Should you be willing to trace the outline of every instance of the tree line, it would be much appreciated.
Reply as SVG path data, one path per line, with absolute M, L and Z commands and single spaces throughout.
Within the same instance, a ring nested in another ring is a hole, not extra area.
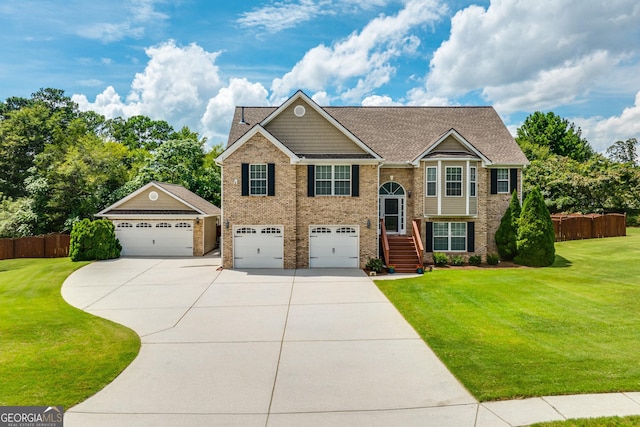
M 34 93 L 30 98 L 12 97 L 0 103 L 0 237 L 15 237 L 71 230 L 73 224 L 84 218 L 88 218 L 151 180 L 180 184 L 216 205 L 220 204 L 220 169 L 213 161 L 223 149 L 220 145 L 207 152 L 205 139 L 186 127 L 176 131 L 168 122 L 139 115 L 126 119 L 120 118 L 110 119 L 91 111 L 82 112 L 63 90 L 48 88 Z
M 638 225 L 638 214 L 640 210 L 640 169 L 638 165 L 637 138 L 631 137 L 624 141 L 614 141 L 604 154 L 596 153 L 586 139 L 582 137 L 580 128 L 552 112 L 545 113 L 535 112 L 529 116 L 517 130 L 516 140 L 530 161 L 530 165 L 525 168 L 523 181 L 525 196 L 535 188 L 539 188 L 551 213 L 627 213 L 628 225 Z

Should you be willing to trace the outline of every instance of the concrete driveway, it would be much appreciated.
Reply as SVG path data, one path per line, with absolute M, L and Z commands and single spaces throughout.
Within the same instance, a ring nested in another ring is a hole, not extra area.
M 366 275 L 361 270 L 279 270 L 219 271 L 217 258 L 159 259 L 122 259 L 93 263 L 73 273 L 63 285 L 62 296 L 72 305 L 133 328 L 143 339 L 140 354 L 116 380 L 92 397 L 66 412 L 65 426 L 158 425 L 187 426 L 333 426 L 337 425 L 366 426 L 504 426 L 508 425 L 472 397 L 449 372 Z

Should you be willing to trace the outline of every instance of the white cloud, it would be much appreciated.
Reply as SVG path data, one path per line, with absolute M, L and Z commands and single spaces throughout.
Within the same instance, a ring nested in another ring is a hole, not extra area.
M 286 2 L 277 2 L 270 6 L 255 9 L 249 12 L 245 12 L 236 22 L 243 27 L 257 27 L 265 30 L 269 32 L 277 32 L 300 25 L 302 23 L 311 19 L 315 16 L 321 14 L 326 14 L 331 4 L 331 0 L 327 0 L 318 2 L 314 0 L 300 0 L 300 3 Z
M 581 127 L 583 136 L 587 139 L 595 150 L 599 152 L 603 152 L 617 140 L 626 140 L 630 138 L 636 138 L 640 139 L 640 91 L 636 93 L 634 105 L 624 109 L 620 115 L 606 118 L 602 117 L 582 118 L 574 118 L 568 119 Z
M 326 91 L 321 91 L 317 92 L 311 96 L 312 100 L 321 106 L 326 106 L 330 105 L 331 101 L 331 98 Z
M 131 90 L 125 100 L 110 86 L 97 96 L 95 102 L 89 102 L 85 95 L 74 95 L 74 99 L 83 110 L 91 109 L 110 118 L 117 116 L 129 117 L 133 115 L 142 114 L 157 120 L 161 119 L 167 121 L 177 128 L 187 125 L 194 130 L 200 131 L 200 120 L 210 98 L 214 97 L 223 85 L 219 76 L 219 68 L 214 64 L 220 52 L 208 52 L 195 44 L 181 47 L 176 45 L 174 41 L 170 41 L 146 49 L 149 60 L 143 72 L 136 74 L 131 86 Z
M 300 0 L 296 2 L 288 0 L 288 1 L 275 2 L 271 5 L 253 9 L 249 12 L 245 12 L 235 21 L 241 26 L 247 28 L 258 28 L 273 33 L 296 27 L 321 15 L 354 14 L 364 10 L 370 10 L 387 5 L 388 0 Z
M 602 75 L 611 70 L 612 65 L 617 61 L 606 52 L 601 51 L 586 57 L 581 58 L 577 61 L 568 61 L 557 68 L 542 70 L 533 79 L 499 86 L 488 86 L 483 89 L 482 93 L 485 99 L 492 100 L 496 109 L 500 112 L 509 113 L 515 111 L 528 111 L 548 109 L 556 106 L 573 102 L 577 96 L 588 93 L 594 75 Z
M 374 95 L 370 95 L 362 100 L 362 106 L 398 106 L 402 105 L 401 103 L 394 101 L 391 97 L 387 96 Z
M 157 0 L 129 0 L 122 6 L 116 4 L 112 10 L 116 10 L 120 7 L 124 13 L 122 18 L 118 19 L 117 22 L 97 22 L 79 26 L 76 32 L 80 36 L 86 38 L 99 40 L 104 43 L 108 43 L 122 40 L 126 38 L 133 38 L 138 39 L 144 36 L 147 25 L 158 25 L 169 17 L 166 14 L 156 11 L 154 7 Z
M 474 5 L 460 11 L 452 18 L 450 37 L 436 51 L 431 61 L 426 87 L 427 91 L 443 96 L 458 96 L 481 90 L 486 100 L 502 105 L 504 112 L 523 108 L 530 110 L 530 105 L 559 105 L 571 102 L 597 84 L 603 84 L 611 70 L 625 58 L 638 60 L 640 53 L 637 38 L 637 23 L 640 19 L 640 7 L 637 2 L 626 0 L 599 1 L 585 0 L 578 7 L 574 3 L 549 0 L 536 2 L 493 0 L 487 9 Z M 602 64 L 603 59 L 609 60 L 609 64 Z
M 309 50 L 293 68 L 281 78 L 274 78 L 271 89 L 273 102 L 289 95 L 292 90 L 300 88 L 316 91 L 324 90 L 329 86 L 334 86 L 339 92 L 343 92 L 343 99 L 353 102 L 372 90 L 388 82 L 396 70 L 389 61 L 402 55 L 414 53 L 420 42 L 418 38 L 409 34 L 413 27 L 434 23 L 440 18 L 446 9 L 436 0 L 409 0 L 401 11 L 396 16 L 381 16 L 369 22 L 360 33 L 355 33 L 330 47 L 320 45 Z M 353 88 L 344 90 L 344 86 L 352 79 L 358 78 L 357 82 Z
M 95 87 L 103 85 L 102 81 L 98 79 L 84 79 L 86 80 L 81 80 L 77 81 L 77 84 L 84 86 L 91 87 Z
M 206 110 L 201 119 L 201 123 L 203 127 L 203 135 L 214 139 L 213 144 L 222 141 L 226 141 L 230 128 L 235 107 L 239 105 L 252 106 L 269 106 L 267 98 L 269 92 L 259 83 L 252 83 L 245 79 L 232 78 L 228 86 L 221 89 L 216 96 L 209 99 Z

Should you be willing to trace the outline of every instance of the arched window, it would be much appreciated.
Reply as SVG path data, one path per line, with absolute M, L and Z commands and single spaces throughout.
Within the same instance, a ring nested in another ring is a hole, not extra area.
M 379 192 L 379 196 L 387 196 L 391 195 L 396 196 L 400 196 L 405 195 L 405 191 L 403 187 L 399 184 L 395 182 L 387 182 L 380 187 Z

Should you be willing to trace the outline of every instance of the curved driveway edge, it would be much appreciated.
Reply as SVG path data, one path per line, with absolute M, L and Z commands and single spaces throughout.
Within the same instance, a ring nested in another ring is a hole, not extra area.
M 524 420 L 565 419 L 552 402 L 543 398 L 512 402 L 521 406 L 509 406 L 507 402 L 478 403 L 451 374 L 368 277 L 360 270 L 351 269 L 218 271 L 219 258 L 200 258 L 168 259 L 125 258 L 93 263 L 71 274 L 62 287 L 62 295 L 70 304 L 132 328 L 142 337 L 141 353 L 114 381 L 92 397 L 65 412 L 65 426 L 163 425 L 180 426 L 390 426 L 513 426 Z M 639 405 L 639 396 L 624 396 Z

